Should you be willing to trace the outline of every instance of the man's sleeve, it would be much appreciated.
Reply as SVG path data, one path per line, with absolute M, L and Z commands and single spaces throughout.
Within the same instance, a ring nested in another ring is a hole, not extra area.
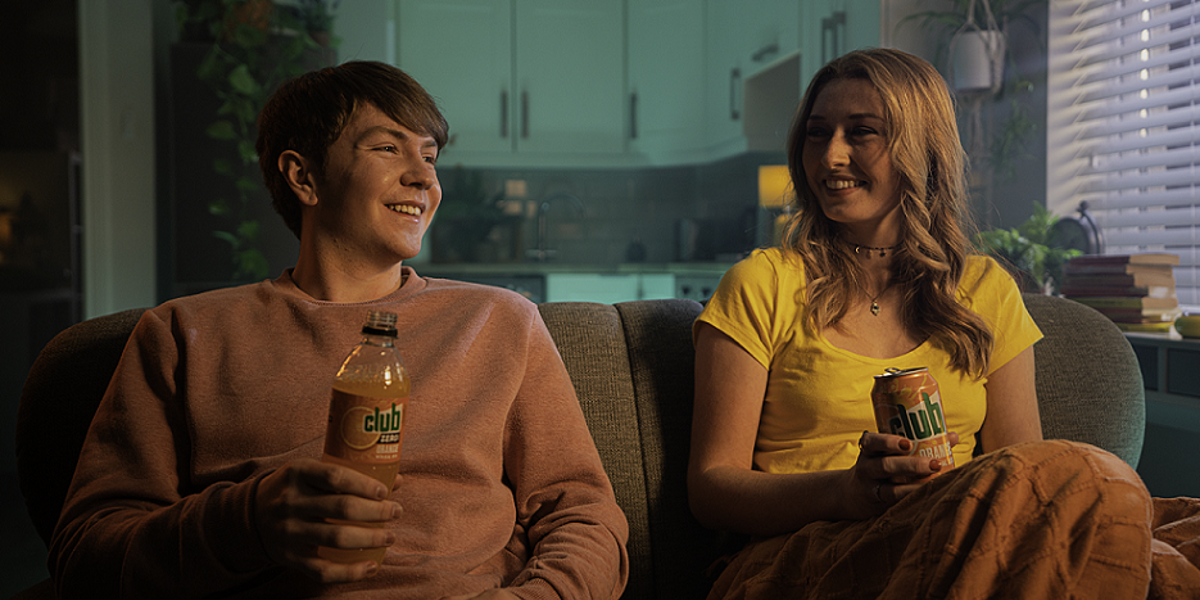
M 254 527 L 254 497 L 257 479 L 190 490 L 187 424 L 178 387 L 180 349 L 174 335 L 169 311 L 148 311 L 137 325 L 89 430 L 51 545 L 49 563 L 60 597 L 114 598 L 118 597 L 199 598 L 236 585 L 270 565 Z
M 516 576 L 509 591 L 527 598 L 619 598 L 625 586 L 629 568 L 626 547 L 628 532 L 627 520 L 616 502 L 609 480 L 602 466 L 565 367 L 537 311 L 529 332 L 525 378 L 509 417 L 505 447 L 505 469 L 514 493 L 518 528 L 522 528 L 529 541 L 530 557 L 523 571 Z

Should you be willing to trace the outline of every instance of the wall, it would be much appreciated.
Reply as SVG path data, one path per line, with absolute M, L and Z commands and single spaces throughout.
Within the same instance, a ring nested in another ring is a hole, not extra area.
M 152 1 L 148 0 L 114 0 L 101 2 L 79 1 L 82 126 L 82 197 L 84 253 L 84 317 L 89 317 L 155 303 L 155 184 Z
M 1036 127 L 1014 151 L 1010 173 L 991 173 L 992 182 L 986 193 L 981 224 L 1004 228 L 1016 227 L 1031 216 L 1034 204 L 1059 209 L 1047 198 L 1047 137 L 1049 130 L 1047 123 L 1047 5 L 1028 11 L 1036 24 L 1035 29 L 1014 26 L 1010 28 L 1009 45 L 1018 71 L 1033 85 L 1028 91 L 1000 96 L 992 104 L 990 114 L 994 134 L 998 135 L 1010 113 L 1010 103 L 1015 100 L 1022 104 Z M 1062 209 L 1056 214 L 1068 216 L 1070 209 Z M 1014 75 L 1010 66 L 1006 75 L 1010 80 Z
M 1046 124 L 1047 22 L 1048 6 L 1028 10 L 1035 27 L 1030 28 L 1022 24 L 1009 26 L 1009 46 L 1017 71 L 1010 64 L 1005 72 L 1009 82 L 1018 71 L 1033 84 L 1028 92 L 1016 95 L 1007 94 L 985 101 L 981 116 L 985 127 L 995 132 L 1003 126 L 1010 113 L 1010 101 L 1020 99 L 1037 129 L 1026 138 L 1012 160 L 1012 170 L 1008 173 L 991 172 L 983 160 L 973 160 L 973 215 L 979 228 L 1012 228 L 1024 222 L 1032 213 L 1034 203 L 1047 205 L 1047 128 Z M 882 0 L 882 9 L 884 45 L 899 48 L 916 54 L 935 64 L 942 73 L 949 73 L 944 56 L 944 44 L 921 28 L 919 20 L 897 26 L 906 16 L 917 12 L 939 9 L 949 1 L 921 0 Z M 970 95 L 960 94 L 956 99 L 962 108 L 970 103 Z M 1050 208 L 1065 216 L 1070 212 L 1051 203 Z M 959 126 L 962 131 L 967 124 L 960 118 Z

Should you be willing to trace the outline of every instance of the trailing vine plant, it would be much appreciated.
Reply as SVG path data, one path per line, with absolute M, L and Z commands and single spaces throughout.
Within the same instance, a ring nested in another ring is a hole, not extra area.
M 326 63 L 331 62 L 332 54 L 324 51 L 327 44 L 337 46 L 328 36 L 337 2 L 329 3 L 325 0 L 306 0 L 298 4 L 277 6 L 270 0 L 186 0 L 176 4 L 176 16 L 180 30 L 206 29 L 212 45 L 197 70 L 196 76 L 213 91 L 222 104 L 205 130 L 208 137 L 230 144 L 231 153 L 212 160 L 214 173 L 232 182 L 233 196 L 212 198 L 208 204 L 208 213 L 226 220 L 227 226 L 212 233 L 230 245 L 233 264 L 232 279 L 236 281 L 263 279 L 269 274 L 268 262 L 260 247 L 260 222 L 251 216 L 252 203 L 265 198 L 255 147 L 257 114 L 275 88 L 286 79 L 312 70 L 315 58 Z

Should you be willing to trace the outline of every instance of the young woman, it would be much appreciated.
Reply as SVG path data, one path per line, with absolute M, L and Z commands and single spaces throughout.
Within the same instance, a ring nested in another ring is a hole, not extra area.
M 956 129 L 952 100 L 939 74 L 925 61 L 897 50 L 877 49 L 850 53 L 826 66 L 813 78 L 790 132 L 788 164 L 798 199 L 782 248 L 760 250 L 730 270 L 695 325 L 696 388 L 689 484 L 693 513 L 707 526 L 756 536 L 724 570 L 712 593 L 713 598 L 1145 597 L 1150 577 L 1151 499 L 1133 469 L 1101 449 L 1063 441 L 1042 442 L 1034 382 L 1033 344 L 1041 337 L 1011 277 L 990 258 L 971 254 L 962 223 L 966 214 L 965 160 Z M 927 367 L 938 383 L 955 462 L 910 456 L 911 441 L 876 432 L 869 390 L 884 369 Z

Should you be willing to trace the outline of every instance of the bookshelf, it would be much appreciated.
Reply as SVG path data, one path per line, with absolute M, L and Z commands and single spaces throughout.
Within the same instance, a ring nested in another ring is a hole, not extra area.
M 1200 339 L 1177 339 L 1165 334 L 1156 334 L 1127 332 L 1125 336 L 1130 342 L 1138 358 L 1142 373 L 1146 397 L 1147 422 L 1200 434 Z
M 1155 497 L 1200 496 L 1200 456 L 1193 450 L 1200 437 L 1200 340 L 1162 334 L 1126 333 L 1139 361 L 1144 381 L 1146 402 L 1146 423 L 1143 449 L 1136 471 Z

